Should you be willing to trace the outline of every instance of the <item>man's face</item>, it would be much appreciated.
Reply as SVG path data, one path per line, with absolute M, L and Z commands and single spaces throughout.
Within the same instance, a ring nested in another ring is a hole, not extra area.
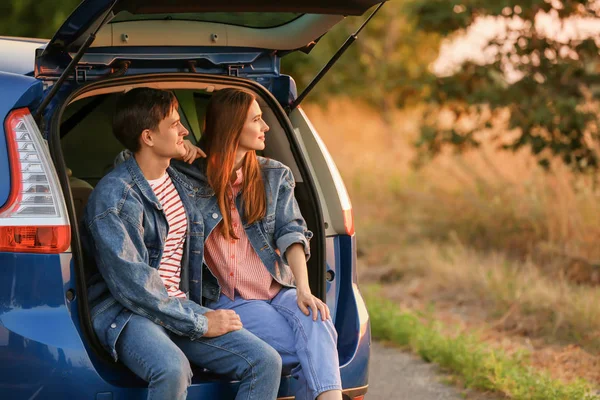
M 156 130 L 151 131 L 153 143 L 154 143 L 153 149 L 156 155 L 169 158 L 178 158 L 185 155 L 186 151 L 183 142 L 183 138 L 189 134 L 189 133 L 181 123 L 179 113 L 174 107 L 171 114 L 160 122 Z
M 243 151 L 262 150 L 265 148 L 265 134 L 269 129 L 269 128 L 262 118 L 262 112 L 257 102 L 253 101 L 248 111 L 247 117 L 239 139 L 239 149 Z

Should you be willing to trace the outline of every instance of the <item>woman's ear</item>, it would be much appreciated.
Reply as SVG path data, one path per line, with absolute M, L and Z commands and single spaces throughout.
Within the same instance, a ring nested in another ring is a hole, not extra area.
M 149 147 L 153 147 L 154 145 L 152 134 L 150 130 L 149 129 L 145 129 L 142 133 L 140 139 L 142 144 L 144 144 Z

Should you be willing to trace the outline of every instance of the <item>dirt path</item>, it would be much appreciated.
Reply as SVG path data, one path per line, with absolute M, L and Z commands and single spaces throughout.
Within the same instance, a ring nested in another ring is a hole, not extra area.
M 499 399 L 494 396 L 476 393 L 466 393 L 456 388 L 443 383 L 444 376 L 435 365 L 427 363 L 413 355 L 385 345 L 378 342 L 373 342 L 371 356 L 368 393 L 364 400 L 463 400 L 467 399 L 476 400 L 488 400 Z

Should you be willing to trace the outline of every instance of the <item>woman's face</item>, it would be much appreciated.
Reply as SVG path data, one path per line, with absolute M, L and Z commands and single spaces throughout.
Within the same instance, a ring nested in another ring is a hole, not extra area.
M 238 149 L 245 152 L 255 150 L 263 150 L 265 147 L 265 134 L 269 129 L 269 128 L 262 118 L 262 112 L 258 104 L 255 99 L 249 108 L 245 123 L 240 136 Z

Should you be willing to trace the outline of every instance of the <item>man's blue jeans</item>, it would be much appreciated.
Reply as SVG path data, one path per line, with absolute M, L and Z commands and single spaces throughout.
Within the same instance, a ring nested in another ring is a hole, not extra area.
M 213 338 L 201 338 L 195 341 L 174 334 L 144 317 L 134 314 L 126 325 L 117 342 L 117 351 L 121 361 L 137 375 L 148 382 L 148 399 L 162 400 L 167 399 L 185 399 L 191 382 L 192 375 L 190 363 L 206 368 L 213 372 L 229 376 L 234 379 L 241 381 L 236 399 L 241 400 L 263 400 L 276 399 L 281 377 L 282 360 L 278 353 L 263 341 L 244 329 Z
M 331 319 L 322 322 L 320 315 L 317 321 L 313 321 L 312 314 L 308 317 L 298 308 L 296 289 L 289 289 L 283 288 L 271 301 L 257 300 L 246 300 L 237 295 L 233 301 L 224 295 L 216 302 L 207 303 L 207 307 L 214 309 L 230 309 L 235 311 L 240 317 L 245 329 L 251 332 L 273 347 L 282 355 L 284 373 L 291 373 L 298 381 L 297 390 L 295 394 L 296 400 L 312 400 L 325 391 L 334 390 L 341 390 L 341 384 L 337 346 L 337 333 Z

